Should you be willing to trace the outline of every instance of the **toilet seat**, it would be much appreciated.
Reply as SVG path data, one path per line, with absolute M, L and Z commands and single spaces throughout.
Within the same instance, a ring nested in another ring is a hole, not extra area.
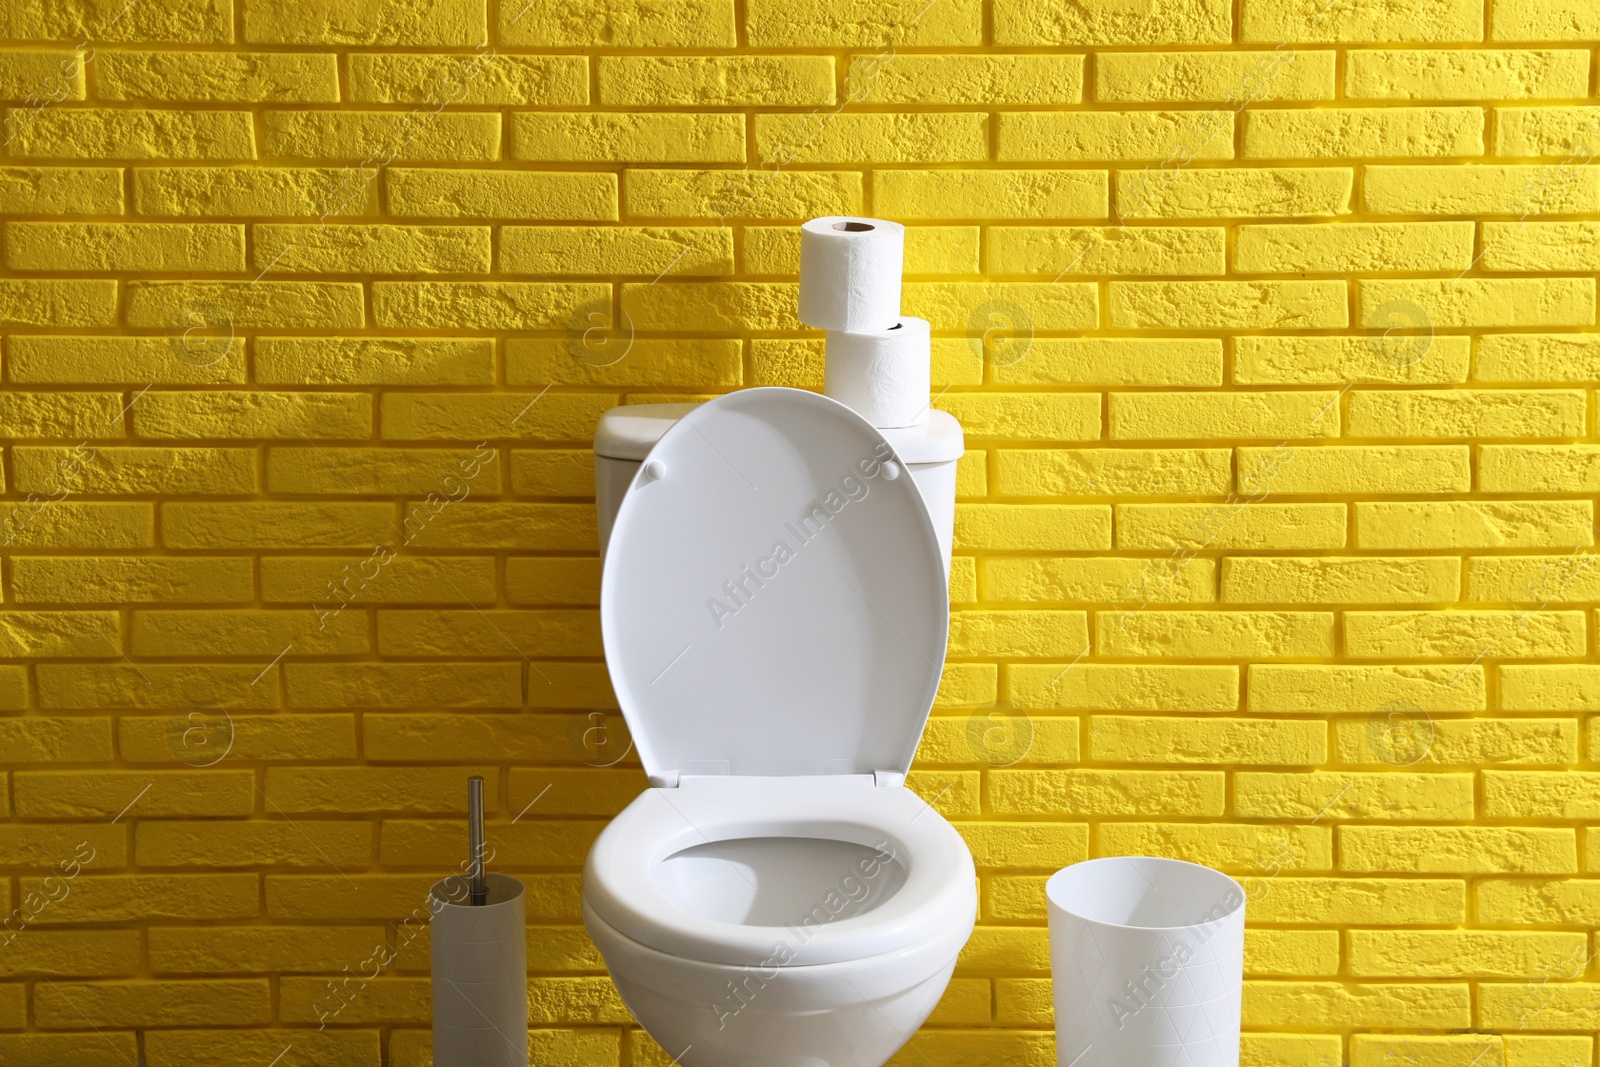
M 920 491 L 888 439 L 848 407 L 818 394 L 781 387 L 737 391 L 698 405 L 663 434 L 647 455 L 618 510 L 606 550 L 600 599 L 601 629 L 611 682 L 650 783 L 668 787 L 689 776 L 903 775 L 908 770 L 939 685 L 946 648 L 949 612 L 944 555 Z
M 684 778 L 678 788 L 648 790 L 606 828 L 590 851 L 584 874 L 585 905 L 618 933 L 646 947 L 685 959 L 745 966 L 774 966 L 774 945 L 786 944 L 795 952 L 782 966 L 801 966 L 858 960 L 904 950 L 940 936 L 954 923 L 972 924 L 975 900 L 974 869 L 967 847 L 954 828 L 910 790 L 898 785 L 878 786 L 871 776 L 829 775 L 750 778 L 730 777 Z M 684 850 L 708 843 L 762 837 L 843 841 L 880 849 L 906 868 L 905 883 L 869 912 L 811 926 L 755 925 L 706 919 L 686 911 L 667 895 L 656 876 L 659 864 Z

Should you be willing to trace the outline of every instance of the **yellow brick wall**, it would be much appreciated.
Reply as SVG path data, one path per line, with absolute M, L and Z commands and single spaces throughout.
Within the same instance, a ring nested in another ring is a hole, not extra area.
M 1600 667 L 1595 658 L 1600 137 L 1595 0 L 6 0 L 0 7 L 0 436 L 5 437 L 0 620 L 0 1063 L 419 1066 L 429 1060 L 424 890 L 462 854 L 463 777 L 486 775 L 497 864 L 528 881 L 535 1061 L 543 1066 L 667 1064 L 629 1019 L 578 923 L 579 869 L 593 834 L 644 785 L 601 666 L 589 437 L 604 408 L 762 385 L 820 386 L 821 340 L 794 321 L 797 223 L 810 215 L 865 212 L 909 224 L 905 312 L 933 320 L 937 404 L 965 422 L 950 668 L 912 783 L 967 835 L 981 872 L 981 921 L 940 1009 L 897 1065 L 1053 1065 L 1041 881 L 1050 870 L 1094 854 L 1161 853 L 1219 866 L 1250 887 L 1245 1064 L 1591 1066 L 1600 1018 Z

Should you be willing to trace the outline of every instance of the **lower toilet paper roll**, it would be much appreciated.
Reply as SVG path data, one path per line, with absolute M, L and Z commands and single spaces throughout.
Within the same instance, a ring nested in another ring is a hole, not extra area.
M 904 226 L 888 220 L 837 216 L 812 219 L 801 226 L 798 308 L 799 321 L 817 329 L 865 332 L 887 328 L 899 317 L 902 282 Z
M 824 394 L 850 407 L 877 428 L 893 428 L 920 425 L 928 419 L 930 400 L 930 326 L 927 320 L 905 316 L 886 329 L 870 332 L 827 332 Z
M 433 1067 L 529 1067 L 525 900 L 522 882 L 501 874 L 487 874 L 488 903 L 476 907 L 468 904 L 467 877 L 458 874 L 441 880 L 432 886 L 431 957 Z

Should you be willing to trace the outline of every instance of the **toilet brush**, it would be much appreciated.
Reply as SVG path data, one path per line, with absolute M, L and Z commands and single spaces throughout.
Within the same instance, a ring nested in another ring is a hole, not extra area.
M 529 1064 L 525 899 L 523 883 L 509 876 L 485 872 L 488 855 L 485 842 L 483 778 L 471 777 L 468 784 L 468 857 L 465 880 L 459 873 L 440 880 L 431 887 L 431 975 L 434 1067 L 525 1067 Z

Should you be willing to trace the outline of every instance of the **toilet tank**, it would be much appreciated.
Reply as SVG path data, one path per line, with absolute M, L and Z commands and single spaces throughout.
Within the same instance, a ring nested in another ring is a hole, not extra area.
M 596 494 L 600 552 L 604 555 L 615 516 L 645 457 L 666 430 L 696 406 L 692 404 L 652 404 L 617 407 L 606 412 L 599 421 L 594 438 Z M 907 467 L 925 502 L 941 547 L 947 575 L 950 567 L 956 487 L 956 466 L 964 450 L 963 431 L 955 418 L 944 411 L 932 410 L 925 426 L 879 430 Z

